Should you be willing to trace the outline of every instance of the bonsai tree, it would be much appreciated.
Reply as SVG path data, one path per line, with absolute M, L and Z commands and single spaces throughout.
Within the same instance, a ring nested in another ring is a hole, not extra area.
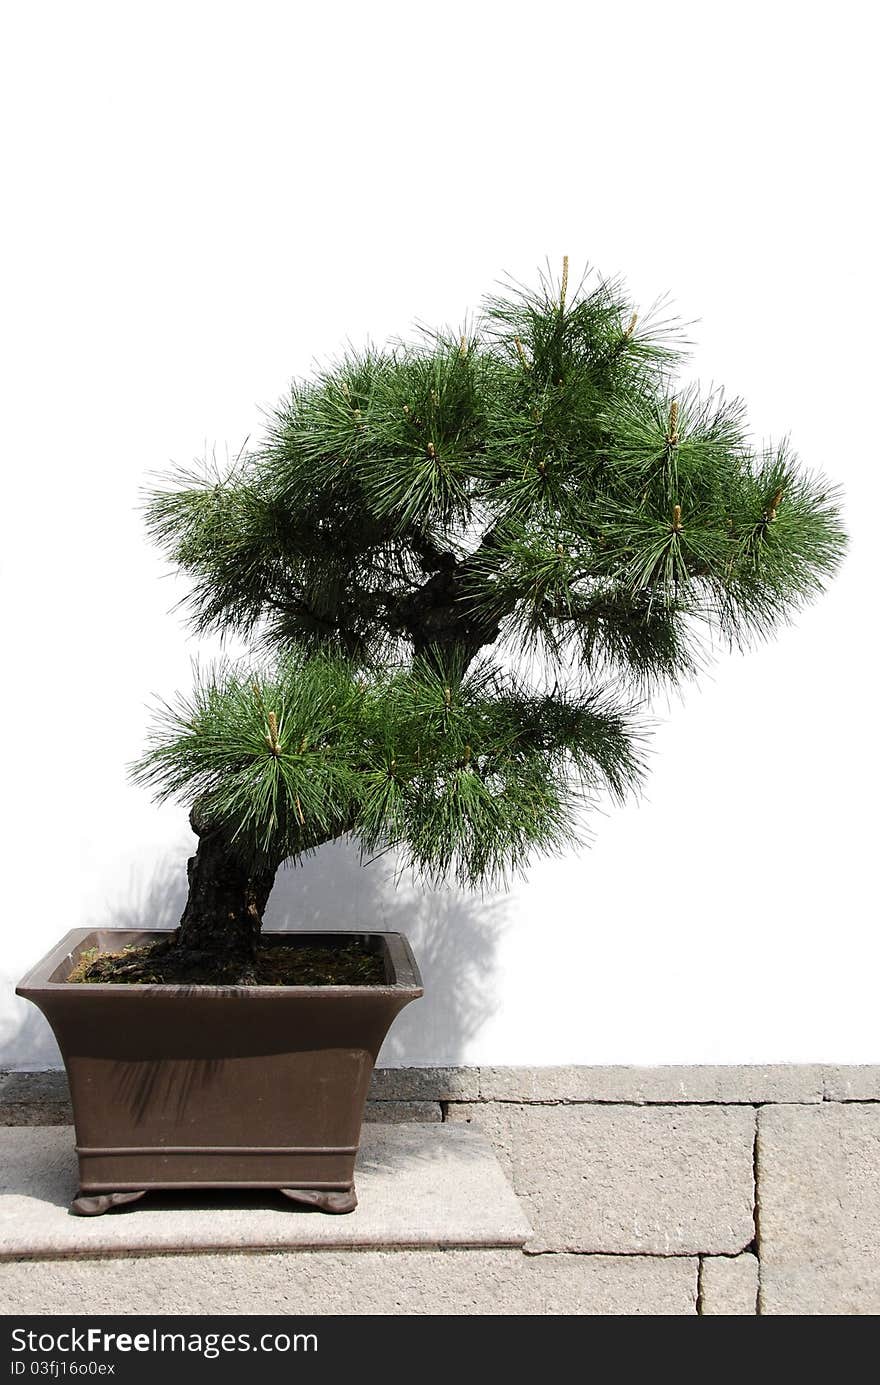
M 674 323 L 638 318 L 621 284 L 588 277 L 571 291 L 566 260 L 559 281 L 545 274 L 534 291 L 514 287 L 485 301 L 478 319 L 466 333 L 423 332 L 416 342 L 349 354 L 312 379 L 298 383 L 268 418 L 264 440 L 221 474 L 177 473 L 147 500 L 150 534 L 190 578 L 193 628 L 246 638 L 253 657 L 222 662 L 198 674 L 193 692 L 160 709 L 134 779 L 188 804 L 199 847 L 189 862 L 189 902 L 166 950 L 226 977 L 251 981 L 261 922 L 277 870 L 332 840 L 352 836 L 369 855 L 391 849 L 429 881 L 451 878 L 467 886 L 497 884 L 541 852 L 564 852 L 581 838 L 585 810 L 600 792 L 623 798 L 641 780 L 641 707 L 653 690 L 693 677 L 717 642 L 740 647 L 772 634 L 825 586 L 845 546 L 832 488 L 800 467 L 788 443 L 757 451 L 748 440 L 742 403 L 675 384 L 683 353 Z

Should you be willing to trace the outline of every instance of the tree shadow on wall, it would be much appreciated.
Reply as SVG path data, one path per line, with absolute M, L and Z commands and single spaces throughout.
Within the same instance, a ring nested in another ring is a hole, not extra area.
M 468 1044 L 493 1015 L 497 942 L 503 923 L 504 895 L 481 896 L 447 888 L 431 890 L 413 881 L 406 873 L 396 882 L 393 858 L 386 857 L 362 866 L 356 845 L 346 842 L 330 843 L 301 865 L 280 871 L 266 914 L 266 927 L 295 931 L 316 928 L 352 930 L 373 929 L 406 933 L 425 981 L 425 997 L 403 1010 L 382 1048 L 381 1065 L 455 1065 L 465 1060 Z
M 118 929 L 172 929 L 177 926 L 186 903 L 188 892 L 186 860 L 195 848 L 195 838 L 192 844 L 182 843 L 180 854 L 168 852 L 150 868 L 133 866 L 130 872 L 125 897 L 112 905 L 102 919 L 91 918 L 84 926 L 107 927 Z
M 30 1003 L 14 995 L 9 1009 L 0 1022 L 0 1069 L 13 1070 L 20 1068 L 38 1070 L 62 1067 L 61 1057 L 53 1034 L 43 1015 Z M 17 977 L 8 981 L 8 988 L 11 992 L 18 981 Z M 5 977 L 3 989 L 7 986 Z
M 177 925 L 187 898 L 186 858 L 189 852 L 184 842 L 179 853 L 169 853 L 149 865 L 131 867 L 123 901 L 108 904 L 106 910 L 99 915 L 81 920 L 82 927 L 130 929 L 172 928 Z M 62 1061 L 53 1033 L 42 1013 L 31 1003 L 13 995 L 9 1008 L 0 1021 L 0 1068 L 37 1070 L 45 1068 L 61 1068 Z M 8 988 L 13 991 L 17 976 Z
M 321 929 L 400 931 L 408 936 L 425 981 L 425 996 L 402 1011 L 383 1047 L 379 1063 L 391 1065 L 456 1065 L 465 1059 L 468 1045 L 494 1013 L 496 943 L 503 923 L 504 897 L 468 894 L 450 889 L 428 890 L 405 876 L 397 883 L 391 856 L 362 866 L 357 848 L 350 842 L 335 842 L 324 847 L 300 866 L 280 870 L 265 916 L 265 928 L 294 931 Z M 124 898 L 112 903 L 98 916 L 83 920 L 83 926 L 125 929 L 175 928 L 187 897 L 186 860 L 193 847 L 182 843 L 180 853 L 168 853 L 151 866 L 132 866 Z M 25 1001 L 17 1001 L 0 1036 L 0 1067 L 53 1067 L 62 1065 L 55 1041 L 43 1016 Z

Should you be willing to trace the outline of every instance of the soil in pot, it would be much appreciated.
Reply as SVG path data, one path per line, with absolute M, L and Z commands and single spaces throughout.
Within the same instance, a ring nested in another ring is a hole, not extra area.
M 324 947 L 259 939 L 256 945 L 254 957 L 243 980 L 241 959 L 181 949 L 169 938 L 138 947 L 128 947 L 116 952 L 101 952 L 95 949 L 84 952 L 67 979 L 67 983 L 150 984 L 238 984 L 268 986 L 358 986 L 381 985 L 386 977 L 382 957 L 355 939 L 343 947 Z

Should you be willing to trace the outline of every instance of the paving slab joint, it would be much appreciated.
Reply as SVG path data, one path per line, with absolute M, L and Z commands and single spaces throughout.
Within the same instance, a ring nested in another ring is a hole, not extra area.
M 759 1186 L 758 1147 L 759 1113 L 756 1107 L 755 1116 L 755 1126 L 752 1157 L 753 1181 L 753 1214 L 755 1230 L 755 1235 L 751 1245 L 745 1249 L 755 1257 L 757 1272 L 756 1301 L 755 1310 L 756 1315 L 760 1315 L 761 1271 L 761 1262 L 759 1250 L 760 1233 L 759 1222 Z
M 678 1251 L 611 1249 L 580 1249 L 568 1247 L 551 1246 L 534 1239 L 526 1242 L 520 1247 L 522 1254 L 532 1259 L 572 1258 L 585 1259 L 594 1258 L 606 1260 L 682 1261 L 695 1259 L 695 1252 L 687 1250 Z M 736 1259 L 745 1252 L 737 1251 L 712 1253 L 712 1259 Z
M 761 1215 L 761 1193 L 762 1185 L 761 1154 L 761 1114 L 757 1111 L 753 1159 L 755 1198 L 754 1206 L 755 1236 L 753 1251 L 757 1264 L 756 1315 L 763 1315 L 762 1289 L 762 1257 L 763 1253 Z

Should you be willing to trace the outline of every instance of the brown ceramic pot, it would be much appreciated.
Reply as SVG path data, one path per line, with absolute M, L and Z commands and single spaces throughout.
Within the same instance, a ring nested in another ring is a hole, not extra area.
M 385 982 L 367 986 L 257 986 L 70 984 L 65 980 L 85 949 L 116 950 L 164 936 L 157 932 L 73 929 L 22 981 L 16 991 L 40 1007 L 55 1033 L 69 1077 L 81 1186 L 71 1210 L 87 1216 L 136 1199 L 151 1189 L 274 1188 L 296 1201 L 339 1213 L 355 1208 L 354 1165 L 372 1070 L 382 1043 L 397 1013 L 423 993 L 419 970 L 405 936 L 398 933 L 265 933 L 266 937 L 291 945 L 344 945 L 356 938 L 384 958 Z

